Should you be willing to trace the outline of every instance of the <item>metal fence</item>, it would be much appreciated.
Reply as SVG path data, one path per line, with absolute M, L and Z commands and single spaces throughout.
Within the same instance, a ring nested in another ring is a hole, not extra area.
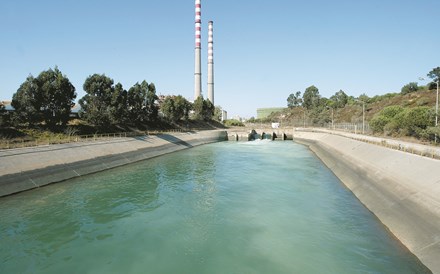
M 355 140 L 384 147 L 391 149 L 398 150 L 403 152 L 415 154 L 417 155 L 434 159 L 440 159 L 440 147 L 436 146 L 428 145 L 417 143 L 408 142 L 403 140 L 372 136 L 351 132 L 343 130 L 333 130 L 329 128 L 326 129 L 322 128 L 300 128 L 299 131 L 305 131 L 318 132 L 332 134 L 341 136 Z
M 348 132 L 356 134 L 371 134 L 372 132 L 368 123 L 362 124 L 364 123 L 334 123 L 333 126 L 330 122 L 325 128 L 332 130 L 334 130 Z
M 153 135 L 157 135 L 169 133 L 185 132 L 184 130 L 178 129 L 174 129 L 172 130 L 159 130 L 145 131 L 131 132 L 109 133 L 103 134 L 81 135 L 76 135 L 66 136 L 62 135 L 32 140 L 20 139 L 6 139 L 0 140 L 0 149 L 9 149 L 42 146 L 71 143 L 87 142 L 106 141 L 125 138 L 130 137 L 135 137 Z

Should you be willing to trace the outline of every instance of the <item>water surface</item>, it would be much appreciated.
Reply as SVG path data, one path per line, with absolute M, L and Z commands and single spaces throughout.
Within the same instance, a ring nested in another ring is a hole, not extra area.
M 290 142 L 257 141 L 245 143 L 221 143 L 194 148 L 120 168 L 0 199 L 0 273 L 399 273 L 428 273 L 425 267 L 384 229 L 383 225 L 367 210 L 313 154 L 304 147 Z

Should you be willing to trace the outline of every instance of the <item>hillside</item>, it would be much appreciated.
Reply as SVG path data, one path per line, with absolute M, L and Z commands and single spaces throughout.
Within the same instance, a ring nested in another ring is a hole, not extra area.
M 376 114 L 386 107 L 396 105 L 406 108 L 411 108 L 425 106 L 434 108 L 436 101 L 436 90 L 429 90 L 426 88 L 419 89 L 419 91 L 403 95 L 399 93 L 391 93 L 366 99 L 365 110 L 365 118 L 366 122 L 370 121 L 374 116 Z M 358 98 L 349 97 L 347 105 L 342 108 L 335 108 L 333 113 L 334 119 L 334 123 L 357 123 L 362 122 L 362 103 L 355 100 Z M 304 122 L 304 107 L 295 107 L 270 115 L 267 121 L 278 122 L 297 125 L 302 125 Z M 316 118 L 314 123 L 311 117 L 315 117 L 322 123 L 317 124 L 331 123 L 331 108 L 324 108 L 319 112 L 315 110 L 306 110 L 306 121 L 307 125 L 316 124 Z

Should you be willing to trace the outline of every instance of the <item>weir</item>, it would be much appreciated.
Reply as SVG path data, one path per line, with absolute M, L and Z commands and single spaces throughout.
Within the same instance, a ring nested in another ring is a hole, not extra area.
M 246 141 L 265 140 L 280 141 L 293 140 L 293 134 L 292 130 L 286 129 L 277 129 L 273 130 L 269 129 L 254 129 L 247 131 L 242 131 L 228 132 L 228 141 Z

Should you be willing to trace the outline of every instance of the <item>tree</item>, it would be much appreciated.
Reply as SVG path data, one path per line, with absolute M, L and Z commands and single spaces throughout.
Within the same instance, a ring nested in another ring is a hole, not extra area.
M 161 110 L 165 117 L 169 120 L 173 122 L 179 121 L 176 115 L 176 111 L 174 99 L 172 96 L 167 96 L 161 105 Z
M 208 100 L 204 100 L 202 96 L 200 96 L 194 101 L 193 108 L 193 109 L 195 113 L 195 118 L 198 120 L 207 120 L 205 121 L 211 120 L 214 114 L 214 112 L 215 106 Z
M 291 93 L 287 99 L 287 104 L 289 108 L 292 108 L 300 106 L 302 103 L 301 92 L 299 91 L 298 90 L 295 94 Z
M 56 66 L 54 70 L 50 69 L 46 71 L 41 72 L 39 76 L 35 80 L 40 93 L 41 93 L 42 102 L 40 108 L 44 120 L 47 124 L 52 126 L 58 124 L 65 125 L 69 119 L 71 109 L 74 105 L 74 100 L 76 97 L 75 88 L 66 76 L 62 75 L 61 71 Z
M 403 95 L 418 91 L 420 89 L 418 85 L 419 84 L 415 82 L 411 82 L 403 86 L 401 90 L 401 94 L 403 94 Z
M 346 93 L 342 90 L 341 90 L 337 92 L 332 96 L 329 98 L 334 102 L 332 105 L 333 108 L 344 108 L 347 103 L 348 103 L 348 97 Z
M 358 97 L 358 101 L 365 103 L 365 104 L 369 102 L 370 99 L 369 96 L 364 93 L 362 94 Z
M 177 96 L 167 96 L 162 104 L 161 109 L 163 113 L 167 119 L 173 122 L 176 122 L 183 118 L 187 121 L 189 117 L 189 113 L 191 109 L 191 105 L 183 96 L 179 95 Z
M 16 93 L 14 93 L 11 104 L 15 110 L 13 116 L 13 120 L 18 123 L 28 123 L 31 125 L 42 121 L 41 113 L 39 112 L 42 100 L 38 94 L 38 90 L 35 82 L 35 78 L 31 75 L 27 77 L 26 81 L 22 83 Z
M 128 105 L 127 101 L 128 97 L 128 93 L 127 92 L 123 87 L 121 83 L 119 83 L 115 85 L 112 96 L 110 110 L 110 114 L 112 123 L 117 124 L 121 124 L 125 123 L 129 121 Z
M 36 79 L 31 74 L 13 96 L 12 105 L 15 110 L 14 118 L 19 122 L 24 122 L 32 124 L 43 122 L 51 126 L 58 124 L 66 125 L 76 97 L 75 88 L 66 76 L 62 74 L 56 66 L 54 70 L 50 69 L 46 71 L 41 72 Z
M 86 94 L 79 102 L 82 109 L 79 115 L 88 122 L 92 124 L 101 126 L 110 124 L 112 121 L 112 100 L 114 92 L 114 80 L 104 75 L 95 74 L 88 77 L 85 81 L 83 88 Z
M 147 121 L 146 101 L 148 89 L 148 84 L 145 80 L 141 84 L 137 83 L 132 86 L 128 91 L 128 97 L 127 101 L 128 105 L 129 119 L 132 122 L 137 123 L 141 123 Z
M 186 121 L 188 121 L 189 117 L 189 114 L 192 108 L 192 104 L 182 96 L 180 95 L 179 95 L 175 97 L 175 105 L 177 113 L 180 116 L 179 119 L 183 119 L 182 118 Z
M 437 68 L 433 68 L 427 75 L 429 78 L 433 79 L 434 82 L 438 81 L 440 78 L 440 67 L 435 67 Z
M 146 104 L 147 118 L 149 121 L 153 121 L 157 120 L 158 116 L 158 107 L 156 104 L 156 99 L 157 101 L 158 97 L 156 94 L 156 88 L 154 84 L 150 83 L 148 86 L 148 90 L 146 100 Z
M 4 105 L 2 101 L 0 101 L 0 125 L 3 125 L 6 121 L 5 122 L 6 113 L 7 113 Z
M 158 108 L 155 103 L 158 98 L 156 94 L 156 89 L 154 83 L 148 84 L 145 80 L 140 83 L 136 83 L 133 87 L 129 89 L 128 94 L 128 107 L 130 120 L 136 123 L 142 123 L 156 120 L 158 116 Z
M 313 85 L 306 89 L 303 95 L 303 106 L 308 109 L 311 109 L 316 107 L 319 106 L 320 95 L 319 92 L 318 88 Z
M 203 120 L 204 106 L 204 100 L 202 96 L 199 96 L 194 102 L 193 104 L 194 116 L 196 120 Z
M 215 107 L 209 99 L 204 101 L 204 120 L 207 121 L 212 120 L 212 119 L 214 115 Z

